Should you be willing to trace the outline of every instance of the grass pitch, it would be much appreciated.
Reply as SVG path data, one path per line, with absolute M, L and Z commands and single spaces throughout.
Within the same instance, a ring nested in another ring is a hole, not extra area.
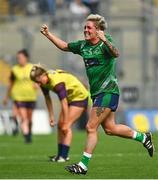
M 70 153 L 70 161 L 63 163 L 54 163 L 48 161 L 48 155 L 52 155 L 56 154 L 56 132 L 50 135 L 36 136 L 33 137 L 33 144 L 24 144 L 23 141 L 22 136 L 13 137 L 9 136 L 0 136 L 0 178 L 12 178 L 16 179 L 21 178 L 32 178 L 59 179 L 102 179 L 139 179 L 143 178 L 154 179 L 158 178 L 158 155 L 156 152 L 153 158 L 150 158 L 145 149 L 140 143 L 130 140 L 117 137 L 108 136 L 101 132 L 99 134 L 99 142 L 89 165 L 89 170 L 87 175 L 74 175 L 67 172 L 64 168 L 67 165 L 76 162 L 80 160 L 84 145 L 86 136 L 86 132 L 74 132 L 73 142 Z M 153 138 L 156 150 L 158 148 L 158 133 L 156 133 Z

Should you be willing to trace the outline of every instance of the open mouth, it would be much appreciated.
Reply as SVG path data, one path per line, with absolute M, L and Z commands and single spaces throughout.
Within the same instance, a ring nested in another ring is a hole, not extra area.
M 85 38 L 89 38 L 90 36 L 90 34 L 86 32 L 85 34 L 84 32 Z

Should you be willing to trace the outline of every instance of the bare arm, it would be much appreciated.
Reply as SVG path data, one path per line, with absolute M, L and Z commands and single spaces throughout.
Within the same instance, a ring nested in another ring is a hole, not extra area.
M 100 29 L 97 33 L 98 36 L 104 43 L 108 48 L 113 57 L 119 57 L 119 52 L 106 38 L 104 34 L 104 31 L 100 31 Z
M 63 120 L 66 121 L 68 120 L 68 102 L 66 98 L 65 98 L 61 100 L 61 111 L 63 115 Z
M 56 85 L 53 90 L 54 90 L 54 91 L 58 96 L 60 100 L 61 104 L 61 112 L 63 121 L 66 121 L 68 118 L 68 106 L 67 95 L 67 91 L 65 85 L 65 83 L 63 82 L 61 82 L 57 84 Z
M 107 46 L 109 49 L 111 54 L 115 57 L 119 57 L 119 53 L 117 49 L 114 47 L 112 45 L 108 40 L 104 40 L 106 41 L 103 41 Z
M 48 26 L 44 24 L 41 28 L 40 32 L 46 37 L 58 48 L 64 51 L 69 51 L 68 48 L 68 43 L 67 43 L 56 36 L 52 33 L 49 32 Z
M 44 94 L 46 105 L 48 110 L 50 121 L 50 125 L 53 127 L 55 125 L 54 116 L 53 110 L 53 106 L 51 98 L 49 94 L 45 95 Z
M 6 93 L 6 95 L 3 100 L 3 105 L 7 105 L 8 101 L 10 97 L 11 92 L 13 85 L 14 81 L 10 79 L 8 87 Z

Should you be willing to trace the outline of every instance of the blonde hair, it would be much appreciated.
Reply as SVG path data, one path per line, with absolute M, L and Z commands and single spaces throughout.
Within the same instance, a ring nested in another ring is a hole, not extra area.
M 91 14 L 87 17 L 86 21 L 91 21 L 95 22 L 96 26 L 100 28 L 99 29 L 103 31 L 106 30 L 108 26 L 106 21 L 104 17 L 97 14 Z
M 36 82 L 36 78 L 43 74 L 47 72 L 46 69 L 44 69 L 40 64 L 37 64 L 33 65 L 33 66 L 30 73 L 30 78 L 31 80 Z

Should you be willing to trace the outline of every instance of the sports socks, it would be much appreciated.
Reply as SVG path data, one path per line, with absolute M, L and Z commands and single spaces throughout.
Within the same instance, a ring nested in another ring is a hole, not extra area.
M 134 131 L 133 138 L 134 140 L 144 143 L 145 141 L 146 136 L 145 135 L 144 133 Z
M 58 144 L 58 156 L 61 156 L 62 148 L 62 144 Z
M 89 169 L 88 168 L 88 165 L 90 160 L 92 156 L 93 155 L 86 152 L 84 152 L 81 160 L 78 164 L 79 165 L 85 170 Z
M 58 156 L 60 156 L 64 158 L 65 160 L 68 156 L 68 152 L 69 153 L 70 146 L 69 146 L 62 144 L 58 144 Z
M 27 134 L 24 134 L 25 143 L 31 143 L 32 141 L 32 133 L 31 132 Z
M 14 122 L 15 126 L 13 130 L 13 135 L 17 135 L 19 132 L 18 122 L 16 117 L 14 116 L 10 116 L 10 120 L 12 120 Z

